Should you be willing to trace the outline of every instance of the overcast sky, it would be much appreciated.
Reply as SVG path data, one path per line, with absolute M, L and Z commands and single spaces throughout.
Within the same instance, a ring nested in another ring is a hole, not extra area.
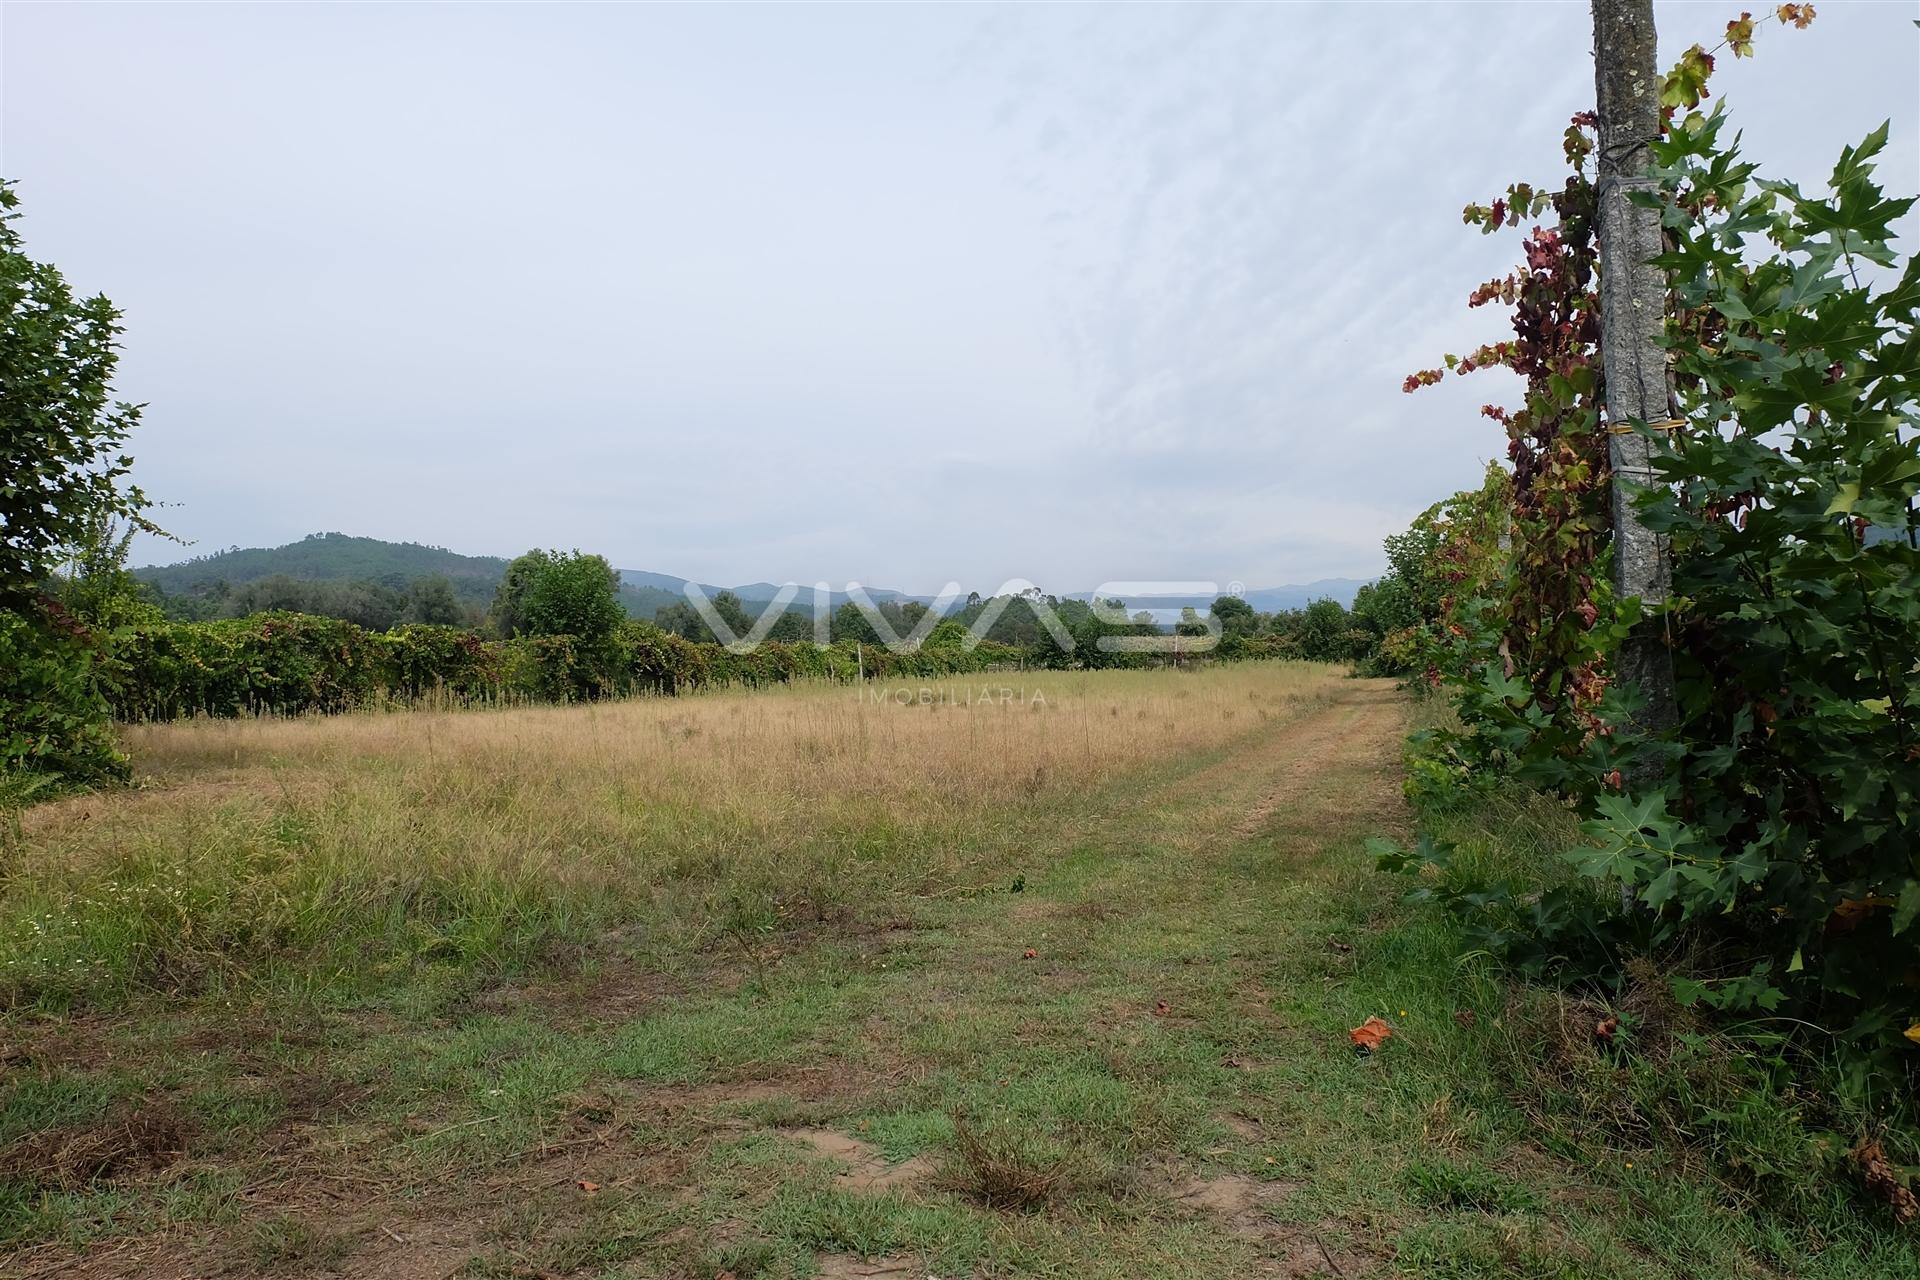
M 1554 182 L 1566 117 L 1593 101 L 1584 3 L 1120 7 L 7 4 L 0 12 L 0 172 L 20 183 L 28 248 L 128 313 L 120 394 L 149 403 L 135 475 L 192 549 L 143 544 L 139 563 L 335 530 L 504 556 L 545 544 L 604 552 L 617 565 L 723 582 L 822 578 L 917 590 L 1027 578 L 1062 592 L 1114 580 L 1199 579 L 1261 586 L 1380 571 L 1379 540 L 1438 497 L 1470 484 L 1505 441 L 1475 409 L 1510 390 L 1499 372 L 1404 397 L 1402 375 L 1503 331 L 1499 316 L 1465 311 L 1464 295 L 1517 257 L 1517 239 L 1478 237 L 1458 211 L 1516 179 Z M 1771 174 L 1820 181 L 1839 147 L 1891 116 L 1894 140 L 1881 174 L 1896 193 L 1920 189 L 1920 39 L 1914 3 L 1821 3 L 1809 31 L 1765 27 L 1754 61 L 1723 60 L 1715 81 Z M 1739 3 L 1660 6 L 1663 63 L 1693 41 L 1716 43 Z

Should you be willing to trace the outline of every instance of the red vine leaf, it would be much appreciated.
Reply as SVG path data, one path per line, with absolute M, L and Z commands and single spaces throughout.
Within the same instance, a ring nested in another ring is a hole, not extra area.
M 1754 23 L 1751 13 L 1743 11 L 1738 19 L 1728 22 L 1726 39 L 1736 58 L 1752 56 L 1752 40 L 1754 32 Z

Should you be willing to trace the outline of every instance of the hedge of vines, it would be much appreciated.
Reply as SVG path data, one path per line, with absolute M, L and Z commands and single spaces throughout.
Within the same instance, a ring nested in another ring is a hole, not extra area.
M 766 643 L 749 654 L 685 640 L 644 622 L 626 621 L 604 639 L 588 643 L 567 635 L 491 640 L 457 627 L 410 623 L 381 634 L 338 619 L 291 613 L 270 613 L 239 619 L 194 623 L 158 623 L 130 629 L 118 640 L 119 675 L 109 695 L 115 717 L 129 722 L 189 717 L 335 712 L 385 703 L 523 701 L 566 702 L 643 693 L 673 694 L 698 688 L 779 684 L 799 679 L 853 680 L 863 672 L 869 677 L 932 677 L 1004 669 L 1020 661 L 1020 651 L 986 641 L 974 649 L 929 647 L 906 655 L 867 646 Z

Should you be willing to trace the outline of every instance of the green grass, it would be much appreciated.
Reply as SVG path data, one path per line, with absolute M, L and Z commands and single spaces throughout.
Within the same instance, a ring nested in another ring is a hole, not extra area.
M 1514 1280 L 1556 1276 L 1861 1279 L 1920 1275 L 1914 1238 L 1808 1153 L 1804 1108 L 1761 1095 L 1714 1055 L 1621 1064 L 1570 1059 L 1552 1035 L 1561 996 L 1514 985 L 1483 958 L 1462 959 L 1452 924 L 1399 901 L 1403 886 L 1373 871 L 1363 841 L 1407 821 L 1396 800 L 1398 711 L 1375 686 L 1350 685 L 1294 722 L 1262 721 L 1214 748 L 1143 761 L 1046 813 L 1016 808 L 963 883 L 918 877 L 850 912 L 744 912 L 719 927 L 645 927 L 504 974 L 454 958 L 393 969 L 379 982 L 230 982 L 184 995 L 140 994 L 96 1014 L 13 1013 L 4 1039 L 36 1047 L 0 1084 L 0 1146 L 45 1129 L 79 1133 L 141 1100 L 165 1100 L 189 1119 L 188 1158 L 153 1171 L 69 1187 L 0 1178 L 0 1246 L 41 1261 L 166 1231 L 203 1267 L 320 1275 L 339 1265 L 399 1271 L 422 1239 L 460 1241 L 470 1276 L 804 1277 L 852 1258 L 907 1260 L 923 1275 L 1018 1277 L 1414 1276 Z M 1444 818 L 1470 855 L 1520 866 L 1559 837 L 1553 813 L 1524 806 Z M 870 1171 L 923 1156 L 927 1173 L 900 1184 L 862 1188 L 850 1160 L 817 1151 L 793 1131 L 837 1131 Z M 1374 1056 L 1356 1056 L 1346 1032 L 1371 1014 L 1388 1018 L 1396 1033 Z M 893 838 L 952 840 L 953 827 L 905 825 Z M 1729 1154 L 1776 1161 L 1785 1175 L 1729 1164 Z M 1724 1112 L 1676 1128 L 1682 1105 Z

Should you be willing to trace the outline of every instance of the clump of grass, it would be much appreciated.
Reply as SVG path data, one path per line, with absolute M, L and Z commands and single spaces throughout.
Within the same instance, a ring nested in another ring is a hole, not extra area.
M 927 1257 L 927 1274 L 968 1274 L 987 1249 L 985 1224 L 979 1215 L 956 1203 L 928 1203 L 893 1192 L 872 1194 L 788 1183 L 776 1192 L 759 1216 L 759 1226 L 771 1237 L 786 1240 L 804 1250 L 876 1258 L 905 1252 Z
M 284 1214 L 274 1214 L 256 1221 L 249 1230 L 250 1251 L 256 1265 L 264 1270 L 297 1265 L 303 1268 L 326 1268 L 345 1256 L 351 1247 L 351 1241 L 342 1235 L 324 1231 L 308 1223 Z
M 1003 1124 L 977 1125 L 957 1116 L 953 1120 L 953 1147 L 958 1160 L 949 1172 L 949 1183 L 988 1208 L 1029 1212 L 1041 1210 L 1073 1193 L 1087 1178 L 1084 1158 L 1028 1129 Z
M 1523 1186 L 1487 1170 L 1434 1161 L 1415 1160 L 1403 1171 L 1403 1181 L 1418 1200 L 1433 1207 L 1503 1212 L 1527 1210 L 1539 1207 L 1536 1197 Z
M 0 1155 L 0 1181 L 74 1191 L 113 1178 L 160 1171 L 172 1165 L 187 1152 L 194 1126 L 173 1105 L 163 1100 L 144 1101 L 122 1100 L 97 1121 L 55 1127 L 20 1137 L 8 1143 Z
M 753 1280 L 757 1277 L 783 1274 L 782 1265 L 786 1260 L 782 1250 L 771 1241 L 752 1239 L 729 1243 L 711 1250 L 698 1270 L 700 1274 L 722 1275 L 729 1274 L 740 1280 Z

